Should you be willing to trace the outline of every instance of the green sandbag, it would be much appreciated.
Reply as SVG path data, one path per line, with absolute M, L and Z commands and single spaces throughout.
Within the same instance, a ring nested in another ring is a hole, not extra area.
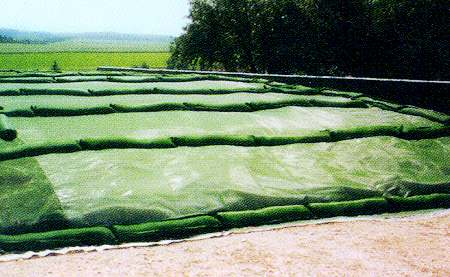
M 0 83 L 52 83 L 56 81 L 52 78 L 50 78 L 44 77 L 45 78 L 38 77 L 40 78 L 31 77 L 33 78 L 0 78 Z
M 264 136 L 259 136 L 255 137 L 256 145 L 261 146 L 275 146 L 292 144 L 301 143 L 312 143 L 327 142 L 331 141 L 330 132 L 328 131 L 319 131 L 315 132 L 302 136 L 295 136 L 291 137 L 287 136 L 270 136 L 272 137 Z
M 425 118 L 448 125 L 450 124 L 450 116 L 443 113 L 438 112 L 421 108 L 413 107 L 407 107 L 399 110 L 399 112 L 406 114 L 424 117 Z
M 362 93 L 352 92 L 343 91 L 327 90 L 322 90 L 321 93 L 322 95 L 335 96 L 339 96 L 351 98 L 355 98 L 363 96 L 363 94 Z
M 136 106 L 117 104 L 111 104 L 110 107 L 116 111 L 125 113 L 132 112 L 150 112 L 169 111 L 173 111 L 186 110 L 185 104 L 184 106 L 183 103 L 160 103 L 162 104 L 158 104 L 144 105 Z
M 368 106 L 367 104 L 362 101 L 357 100 L 343 101 L 334 101 L 330 99 L 310 99 L 309 102 L 311 106 L 318 107 L 331 107 L 352 108 L 367 108 Z
M 191 135 L 193 136 L 188 136 L 172 137 L 172 141 L 173 141 L 175 145 L 179 146 L 196 147 L 214 145 L 223 145 L 244 146 L 256 146 L 255 136 L 248 136 L 242 135 L 244 136 L 234 135 L 209 135 L 199 136 Z
M 404 211 L 425 209 L 448 208 L 450 208 L 450 194 L 432 194 L 428 195 L 423 195 L 407 197 L 385 197 L 390 206 L 393 211 Z
M 362 101 L 372 106 L 377 107 L 384 110 L 397 111 L 403 106 L 396 104 L 383 101 L 377 100 L 367 97 L 357 97 L 356 100 Z
M 93 76 L 91 77 L 87 76 L 83 77 L 83 76 L 72 77 L 68 76 L 70 77 L 63 77 L 55 78 L 55 81 L 58 83 L 64 83 L 81 82 L 85 82 L 104 81 L 108 81 L 108 77 L 106 76 Z
M 276 223 L 310 219 L 312 216 L 309 210 L 305 206 L 301 205 L 296 205 L 292 206 L 284 206 L 270 207 L 257 210 L 249 211 L 225 212 L 221 212 L 216 215 L 225 227 L 237 227 L 256 226 L 260 225 Z
M 37 116 L 45 117 L 68 116 L 94 115 L 107 114 L 115 113 L 115 110 L 109 106 L 102 106 L 83 108 L 65 108 L 47 107 L 31 106 L 33 113 Z
M 0 114 L 0 139 L 7 141 L 10 141 L 14 140 L 17 136 L 17 131 L 9 120 L 7 116 L 3 114 Z
M 159 77 L 153 76 L 148 77 L 146 76 L 133 76 L 129 77 L 125 76 L 119 76 L 115 77 L 111 76 L 109 76 L 108 75 L 107 80 L 111 82 L 133 83 L 152 82 L 156 82 L 161 81 Z M 141 78 L 136 78 L 136 77 L 140 77 Z
M 183 104 L 186 110 L 197 111 L 208 111 L 229 112 L 250 112 L 254 110 L 248 105 L 244 103 L 226 104 L 219 105 L 217 104 L 209 104 L 191 103 L 185 102 Z
M 394 136 L 398 137 L 401 131 L 401 127 L 393 126 L 385 126 L 379 125 L 381 126 L 369 126 L 359 127 L 344 129 L 330 130 L 330 134 L 332 141 L 337 141 L 351 139 L 368 137 L 379 136 Z
M 99 138 L 94 138 L 90 139 L 82 139 L 78 142 L 83 150 L 92 150 L 115 149 L 142 149 L 165 148 L 172 148 L 177 147 L 170 138 L 144 139 L 118 138 L 105 138 L 107 139 Z
M 307 87 L 299 85 L 300 86 L 295 86 L 291 88 L 281 87 L 270 87 L 270 90 L 273 92 L 285 93 L 289 94 L 302 95 L 313 95 L 318 94 L 320 93 L 320 89 L 316 88 Z
M 123 95 L 142 94 L 149 94 L 154 93 L 154 89 L 110 89 L 106 90 L 89 90 L 90 95 L 95 96 L 106 96 Z
M 75 152 L 83 150 L 78 143 L 74 142 L 51 142 L 47 143 L 30 145 L 22 145 L 12 148 L 4 149 L 0 149 L 0 161 L 22 158 L 27 157 L 31 157 L 55 153 L 70 153 Z
M 292 99 L 294 100 L 276 101 L 270 101 L 272 102 L 266 101 L 260 101 L 250 102 L 246 104 L 251 107 L 254 111 L 272 109 L 276 109 L 289 106 L 296 106 L 307 107 L 311 106 L 309 99 Z
M 30 106 L 30 108 L 26 109 L 19 109 L 2 111 L 2 113 L 9 117 L 34 117 L 35 115 L 33 111 Z
M 10 252 L 17 251 L 31 251 L 59 248 L 73 246 L 116 244 L 117 241 L 113 233 L 108 228 L 102 227 L 89 228 L 71 229 L 37 233 L 32 233 L 17 235 L 0 235 L 0 249 Z
M 115 234 L 119 241 L 124 242 L 149 241 L 154 241 L 164 239 L 170 239 L 186 237 L 202 233 L 219 230 L 221 228 L 221 224 L 218 220 L 211 216 L 199 216 L 197 217 L 146 223 L 134 225 L 115 225 L 112 227 Z
M 19 89 L 19 95 L 57 95 L 78 96 L 90 96 L 89 92 L 81 90 L 67 89 Z
M 387 201 L 383 198 L 371 198 L 369 199 L 365 199 L 350 201 L 339 202 L 319 203 L 313 203 L 308 205 L 309 208 L 314 216 L 318 218 L 324 218 L 340 216 L 348 216 L 365 215 L 380 214 L 389 211 L 389 206 Z
M 19 89 L 12 89 L 2 90 L 0 87 L 0 96 L 16 96 L 20 95 Z
M 405 139 L 429 139 L 450 136 L 450 126 L 424 126 L 420 127 L 412 126 L 403 126 L 401 130 L 401 132 L 400 136 Z

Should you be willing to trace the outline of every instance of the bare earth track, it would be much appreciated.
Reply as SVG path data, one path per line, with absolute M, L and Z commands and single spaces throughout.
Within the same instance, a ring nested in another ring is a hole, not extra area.
M 450 276 L 450 214 L 449 211 L 432 215 L 428 215 L 386 219 L 376 218 L 370 220 L 356 221 L 334 222 L 244 233 L 239 233 L 221 237 L 190 241 L 161 246 L 110 250 L 101 252 L 80 253 L 0 263 L 0 276 L 181 276 L 317 276 L 362 276 L 368 274 L 372 276 Z

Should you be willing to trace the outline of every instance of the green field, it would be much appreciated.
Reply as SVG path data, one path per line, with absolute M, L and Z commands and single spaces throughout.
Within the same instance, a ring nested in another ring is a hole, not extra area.
M 171 54 L 167 52 L 59 52 L 61 53 L 54 52 L 38 53 L 40 52 L 28 53 L 0 53 L 0 69 L 31 70 L 49 70 L 54 61 L 58 63 L 62 70 L 73 71 L 79 71 L 94 70 L 99 66 L 119 66 L 126 67 L 139 66 L 145 63 L 151 67 L 166 67 L 167 61 Z
M 42 53 L 53 52 L 169 52 L 169 43 L 163 42 L 130 41 L 122 40 L 123 41 L 113 40 L 74 40 L 69 40 L 47 43 L 33 43 L 29 44 L 19 43 L 0 43 L 0 53 L 34 53 L 38 52 Z

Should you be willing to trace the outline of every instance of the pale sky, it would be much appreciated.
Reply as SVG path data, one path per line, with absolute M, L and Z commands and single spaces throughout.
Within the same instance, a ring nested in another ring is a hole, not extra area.
M 65 32 L 112 32 L 146 34 L 179 35 L 188 21 L 187 16 L 189 12 L 189 0 L 0 0 L 0 28 L 9 28 L 32 31 Z

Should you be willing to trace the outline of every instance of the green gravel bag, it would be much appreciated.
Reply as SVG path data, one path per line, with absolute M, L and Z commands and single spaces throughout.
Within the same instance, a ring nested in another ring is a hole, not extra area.
M 2 139 L 6 141 L 10 141 L 14 140 L 17 136 L 17 131 L 11 123 L 6 115 L 2 114 L 0 114 L 0 139 Z
M 20 251 L 52 249 L 57 248 L 73 246 L 94 245 L 115 244 L 117 243 L 114 235 L 108 228 L 102 227 L 71 229 L 37 233 L 33 233 L 17 235 L 0 235 L 0 249 L 7 251 Z
M 51 107 L 31 106 L 31 110 L 32 110 L 35 116 L 49 117 L 62 116 L 72 116 L 91 115 L 110 114 L 116 112 L 113 108 L 109 106 L 102 106 L 83 108 L 63 108 Z
M 113 110 L 120 112 L 155 112 L 166 111 L 187 110 L 186 106 L 182 103 L 161 103 L 159 104 L 142 105 L 134 106 L 130 105 L 112 104 L 110 105 Z
M 422 195 L 407 197 L 387 197 L 386 199 L 389 204 L 394 211 L 406 211 L 410 210 L 431 209 L 443 208 L 445 209 L 450 208 L 450 194 L 432 194 L 428 195 Z
M 387 201 L 383 198 L 371 198 L 369 199 L 363 199 L 359 200 L 338 202 L 322 203 L 314 203 L 307 205 L 316 218 L 326 218 L 340 216 L 348 216 L 365 215 L 380 214 L 389 211 L 389 206 Z
M 217 216 L 222 223 L 227 227 L 235 227 L 256 226 L 260 225 L 284 222 L 310 219 L 312 216 L 309 210 L 305 206 L 299 205 L 295 205 L 293 206 L 285 206 L 271 207 L 257 210 L 249 211 L 223 212 L 218 213 Z
M 133 148 L 137 149 L 168 148 L 172 148 L 176 146 L 170 138 L 150 139 L 142 139 L 120 138 L 112 138 L 102 139 L 99 138 L 95 139 L 81 139 L 79 143 L 83 150 L 91 150 L 114 149 L 122 149 Z
M 175 145 L 179 146 L 196 147 L 212 145 L 222 145 L 245 146 L 252 146 L 256 145 L 255 138 L 254 136 L 222 135 L 224 136 L 217 135 L 208 135 L 204 136 L 188 136 L 172 137 L 172 141 L 173 141 Z
M 113 225 L 113 232 L 119 240 L 123 242 L 144 241 L 155 241 L 163 239 L 168 239 L 181 238 L 207 232 L 218 230 L 221 228 L 221 222 L 211 216 L 199 216 L 190 218 L 170 220 L 157 222 L 152 222 L 134 225 Z
M 0 161 L 30 157 L 49 154 L 56 153 L 70 153 L 79 151 L 83 150 L 77 142 L 46 142 L 48 143 L 32 144 L 20 145 L 20 146 L 4 149 L 0 149 Z

